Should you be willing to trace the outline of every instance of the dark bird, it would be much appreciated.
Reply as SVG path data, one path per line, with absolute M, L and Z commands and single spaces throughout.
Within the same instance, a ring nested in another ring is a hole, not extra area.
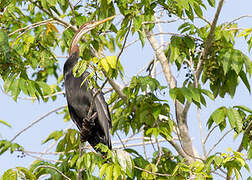
M 97 151 L 101 151 L 95 147 L 98 143 L 102 143 L 112 149 L 109 131 L 108 129 L 112 127 L 110 114 L 108 108 L 108 106 L 104 98 L 103 94 L 94 88 L 88 89 L 89 83 L 87 79 L 81 87 L 81 84 L 86 78 L 89 74 L 86 70 L 79 78 L 73 76 L 73 69 L 78 61 L 79 55 L 79 50 L 78 43 L 82 36 L 86 33 L 90 31 L 100 24 L 101 24 L 114 18 L 114 16 L 102 20 L 93 22 L 86 23 L 80 27 L 80 28 L 74 36 L 70 48 L 70 53 L 68 58 L 64 65 L 64 69 L 63 73 L 64 77 L 65 89 L 69 112 L 72 120 L 77 126 L 80 131 L 81 141 L 83 142 L 88 141 L 91 146 Z M 90 118 L 88 117 L 90 106 L 92 111 Z

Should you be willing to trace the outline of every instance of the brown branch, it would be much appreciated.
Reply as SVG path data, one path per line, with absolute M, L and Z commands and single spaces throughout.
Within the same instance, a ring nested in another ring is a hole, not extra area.
M 180 132 L 181 140 L 181 145 L 187 154 L 191 154 L 189 155 L 191 156 L 185 156 L 187 161 L 189 162 L 193 162 L 193 159 L 190 157 L 194 155 L 193 147 L 192 145 L 192 141 L 190 137 L 186 119 L 187 117 L 185 113 L 184 115 L 183 109 L 183 105 L 177 100 L 175 100 L 175 106 L 176 118 Z M 161 64 L 163 72 L 165 76 L 167 82 L 170 88 L 175 88 L 177 85 L 176 79 L 174 77 L 171 71 L 169 63 L 169 56 L 171 55 L 168 55 L 168 60 L 165 55 L 164 50 L 163 52 L 161 47 L 160 49 L 156 39 L 153 32 L 152 31 L 148 31 L 147 33 L 146 31 L 147 37 L 157 57 Z
M 216 147 L 224 138 L 224 137 L 230 133 L 233 129 L 231 129 L 227 131 L 217 142 L 218 143 L 215 143 L 211 149 L 209 151 L 206 156 L 207 158 L 209 155 Z
M 127 33 L 126 33 L 124 41 L 121 49 L 117 57 L 116 62 L 116 66 L 117 68 L 118 64 L 119 59 L 125 48 L 128 36 L 131 28 L 132 22 L 134 20 L 131 20 L 129 25 Z
M 55 167 L 47 165 L 41 165 L 39 166 L 38 166 L 34 169 L 32 173 L 34 174 L 39 168 L 49 168 L 54 170 L 60 174 L 61 175 L 68 180 L 72 180 L 68 177 L 62 172 Z
M 7 35 L 9 36 L 9 37 L 13 35 L 18 32 L 23 31 L 27 29 L 30 29 L 38 26 L 39 25 L 43 25 L 49 23 L 47 22 L 52 22 L 53 21 L 52 17 L 51 19 L 48 19 L 43 21 L 28 25 L 28 26 L 18 29 L 14 31 Z
M 76 26 L 74 26 L 69 23 L 65 21 L 61 18 L 54 15 L 49 11 L 48 10 L 43 8 L 39 3 L 36 2 L 38 1 L 34 2 L 31 0 L 28 1 L 30 2 L 36 6 L 41 10 L 47 14 L 47 15 L 60 23 L 65 27 L 67 28 L 70 27 L 74 32 L 78 32 L 76 31 L 78 30 Z
M 252 121 L 250 121 L 246 129 L 245 130 L 244 134 L 238 149 L 237 148 L 237 152 L 241 152 L 243 149 L 243 143 L 245 136 L 246 135 L 250 134 L 250 132 L 252 128 Z
M 224 0 L 220 0 L 215 14 L 214 19 L 211 25 L 210 31 L 207 38 L 206 42 L 205 47 L 202 52 L 199 58 L 199 61 L 197 65 L 197 68 L 195 73 L 197 80 L 199 80 L 201 72 L 202 72 L 203 68 L 203 60 L 207 58 L 208 52 L 212 45 L 212 43 L 214 39 L 214 33 L 216 26 L 218 18 L 219 18 L 220 12 L 223 6 Z
M 137 166 L 135 166 L 133 167 L 139 170 L 143 171 L 149 174 L 152 174 L 158 176 L 165 176 L 163 177 L 167 176 L 166 177 L 168 176 L 169 177 L 173 175 L 169 174 L 165 174 L 153 172 L 146 170 Z
M 206 143 L 206 142 L 210 136 L 211 134 L 214 130 L 214 129 L 218 127 L 218 125 L 215 125 L 209 132 L 206 137 L 204 141 L 203 141 L 205 145 Z
M 59 107 L 45 114 L 41 117 L 30 124 L 15 135 L 10 141 L 11 142 L 12 142 L 20 135 L 31 127 L 39 122 L 43 119 L 51 114 L 60 110 L 66 107 L 66 105 Z
M 74 12 L 74 8 L 70 1 L 71 0 L 68 0 L 69 4 L 70 7 L 72 12 L 73 18 L 73 23 L 76 24 L 76 17 Z

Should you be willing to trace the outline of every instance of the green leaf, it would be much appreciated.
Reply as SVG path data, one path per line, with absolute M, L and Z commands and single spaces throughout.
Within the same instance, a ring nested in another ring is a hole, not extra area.
M 15 171 L 11 169 L 10 169 L 6 171 L 1 178 L 1 180 L 17 180 L 17 171 Z
M 249 161 L 250 160 L 252 159 L 252 143 L 250 142 L 249 148 L 247 153 L 247 157 Z
M 198 3 L 194 3 L 193 5 L 195 13 L 201 18 L 203 15 L 202 9 L 201 9 L 199 4 Z
M 215 7 L 215 0 L 208 0 L 209 5 L 213 7 Z
M 79 154 L 75 154 L 71 160 L 70 163 L 70 167 L 73 167 L 78 159 L 79 158 Z
M 232 115 L 233 113 L 233 117 L 235 120 L 237 131 L 240 132 L 242 131 L 243 124 L 242 119 L 238 111 L 233 109 L 232 112 L 233 110 Z
M 19 172 L 20 173 L 21 172 L 25 178 L 26 179 L 32 180 L 36 180 L 37 179 L 35 175 L 27 169 L 23 167 L 16 167 L 16 168 Z
M 117 180 L 119 176 L 120 178 L 122 174 L 121 170 L 121 167 L 117 164 L 115 164 L 113 170 L 113 179 Z
M 106 176 L 105 174 L 105 180 L 112 180 L 113 169 L 113 165 L 112 164 L 110 165 L 106 168 L 105 172 Z
M 55 131 L 50 134 L 43 142 L 42 140 L 42 144 L 44 144 L 49 141 L 53 139 L 56 141 L 61 137 L 63 136 L 63 131 L 61 130 L 59 131 Z
M 57 0 L 50 0 L 48 1 L 47 1 L 50 6 L 56 6 Z
M 117 149 L 119 150 L 116 150 L 117 159 L 119 164 L 120 164 L 122 170 L 126 173 L 127 173 L 127 169 L 131 171 L 132 171 L 133 166 L 132 163 L 131 158 L 128 152 L 121 150 Z
M 242 68 L 244 60 L 243 61 L 244 56 L 243 58 L 243 53 L 241 51 L 237 50 L 233 50 L 232 52 L 231 59 L 232 57 L 232 62 L 231 66 L 234 71 L 235 71 L 238 76 Z
M 74 77 L 80 77 L 84 72 L 85 71 L 87 70 L 88 66 L 87 65 L 87 61 L 83 60 L 79 60 L 81 61 L 78 61 L 76 65 L 75 65 L 73 69 L 73 73 Z
M 222 108 L 219 108 L 212 113 L 211 117 L 213 120 L 217 125 L 221 123 L 225 120 L 226 114 L 225 115 L 226 108 L 224 107 L 220 107 Z
M 6 126 L 11 128 L 11 125 L 8 123 L 0 119 L 0 124 L 2 124 L 6 125 Z
M 230 51 L 226 51 L 224 55 L 222 57 L 222 62 L 224 73 L 225 76 L 229 70 L 230 70 L 232 62 L 231 57 L 231 52 Z
M 240 77 L 247 88 L 249 92 L 251 92 L 250 85 L 248 81 L 247 77 L 244 71 L 242 69 L 239 74 Z
M 190 36 L 185 36 L 183 39 L 183 40 L 189 49 L 194 49 L 195 48 L 195 44 L 193 38 L 189 37 Z
M 156 165 L 151 163 L 149 164 L 145 167 L 145 170 L 155 173 L 159 170 L 158 169 Z M 153 179 L 157 176 L 156 175 L 148 173 L 144 171 L 142 173 L 142 177 L 145 179 Z
M 236 108 L 241 109 L 247 112 L 252 113 L 252 110 L 249 108 L 245 106 L 241 105 L 239 106 L 233 106 L 233 108 Z
M 232 108 L 228 108 L 227 110 L 227 114 L 231 128 L 235 128 L 236 126 L 236 120 L 233 115 L 233 114 L 235 110 Z
M 99 177 L 102 178 L 106 170 L 106 169 L 109 165 L 110 164 L 106 163 L 104 164 L 103 164 L 99 171 Z
M 223 161 L 223 158 L 219 156 L 215 156 L 214 160 L 217 166 L 221 166 Z
M 8 34 L 4 31 L 2 30 L 4 29 L 0 29 L 0 53 L 4 53 L 5 54 L 10 51 L 9 43 L 8 41 L 9 37 L 8 39 Z

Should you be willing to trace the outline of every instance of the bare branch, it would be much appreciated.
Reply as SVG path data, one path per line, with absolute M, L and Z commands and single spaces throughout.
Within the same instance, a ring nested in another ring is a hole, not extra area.
M 201 54 L 199 58 L 199 63 L 198 61 L 196 72 L 195 72 L 197 80 L 199 80 L 201 72 L 202 72 L 203 68 L 203 60 L 206 59 L 207 55 L 208 55 L 208 51 L 212 45 L 212 43 L 214 39 L 214 33 L 216 26 L 218 18 L 219 18 L 220 12 L 222 8 L 224 1 L 225 0 L 220 0 L 216 11 L 214 19 L 211 25 L 210 31 L 206 41 L 205 47 Z
M 72 180 L 63 173 L 55 167 L 47 165 L 41 165 L 37 167 L 33 170 L 33 174 L 40 168 L 49 168 L 54 170 L 60 174 L 65 178 L 68 180 Z
M 143 171 L 149 174 L 152 174 L 158 176 L 173 176 L 170 174 L 166 174 L 151 172 L 149 171 L 144 169 L 137 166 L 135 166 L 133 167 L 139 170 Z
M 65 27 L 67 28 L 70 27 L 74 32 L 78 32 L 76 31 L 78 30 L 76 26 L 74 26 L 69 23 L 65 21 L 61 18 L 57 16 L 56 16 L 46 9 L 45 9 L 36 2 L 38 1 L 34 1 L 30 0 L 28 1 L 30 2 L 36 6 L 41 10 L 46 13 L 49 17 L 51 17 L 55 20 L 57 21 Z
M 124 51 L 128 36 L 131 29 L 132 21 L 134 20 L 131 20 L 129 25 L 127 33 L 126 33 L 122 47 L 118 55 L 117 54 L 116 64 L 116 68 L 118 66 L 118 62 L 120 57 L 123 52 Z
M 17 137 L 30 128 L 34 125 L 41 121 L 43 119 L 51 114 L 60 110 L 66 107 L 66 105 L 59 107 L 45 114 L 41 117 L 30 124 L 15 135 L 10 141 L 11 142 L 13 142 Z
M 210 136 L 212 132 L 213 132 L 216 127 L 218 127 L 218 125 L 215 125 L 209 132 L 206 137 L 204 141 L 203 142 L 205 145 L 206 143 L 206 142 Z
M 74 12 L 74 8 L 70 1 L 71 0 L 68 0 L 70 8 L 71 8 L 73 19 L 74 25 L 76 22 L 76 17 Z
M 64 161 L 58 160 L 50 159 L 38 156 L 33 155 L 28 152 L 30 151 L 20 151 L 22 152 L 26 155 L 36 159 L 42 160 L 48 162 L 61 163 Z
M 243 133 L 243 137 L 240 144 L 238 150 L 237 148 L 237 152 L 241 152 L 243 149 L 243 143 L 245 136 L 246 135 L 250 134 L 250 132 L 252 128 L 252 121 L 250 121 L 246 129 L 245 130 L 244 135 Z
M 252 15 L 243 15 L 239 17 L 232 20 L 233 21 L 227 22 L 227 24 L 223 27 L 225 28 L 231 24 L 235 23 L 235 22 L 240 20 L 244 18 L 251 18 L 252 16 Z
M 216 147 L 224 138 L 224 137 L 230 133 L 233 129 L 228 130 L 219 140 L 218 140 L 216 144 L 213 145 L 213 146 L 209 151 L 206 156 L 207 158 L 209 155 Z
M 156 165 L 157 167 L 161 159 L 163 153 L 162 152 L 162 151 L 158 138 L 155 138 L 157 145 L 159 153 L 158 159 L 156 163 Z
M 12 32 L 9 34 L 8 35 L 9 37 L 13 35 L 18 32 L 23 31 L 27 29 L 31 29 L 39 26 L 44 25 L 48 23 L 53 21 L 52 17 L 51 19 L 49 19 L 39 22 L 32 24 L 22 28 L 18 29 L 17 30 Z

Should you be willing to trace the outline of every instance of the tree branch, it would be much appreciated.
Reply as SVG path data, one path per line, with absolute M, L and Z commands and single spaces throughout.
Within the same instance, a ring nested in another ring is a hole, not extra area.
M 175 100 L 175 107 L 176 117 L 180 133 L 181 139 L 181 145 L 183 148 L 190 156 L 186 155 L 186 158 L 188 162 L 193 162 L 193 159 L 190 157 L 195 155 L 194 154 L 191 138 L 190 137 L 188 128 L 187 123 L 186 116 L 183 112 L 183 105 L 177 100 Z M 149 41 L 157 57 L 161 64 L 163 72 L 165 76 L 167 82 L 170 88 L 175 88 L 177 85 L 176 79 L 174 77 L 172 73 L 169 65 L 169 61 L 162 50 L 159 46 L 157 41 L 152 31 L 147 31 L 146 34 L 147 34 L 147 38 Z
M 249 135 L 252 128 L 252 121 L 250 121 L 246 129 L 245 130 L 244 134 L 238 149 L 237 148 L 237 152 L 241 152 L 243 149 L 243 143 L 245 136 L 245 135 Z
M 37 167 L 33 170 L 32 174 L 33 172 L 33 174 L 40 168 L 49 168 L 54 170 L 60 174 L 65 178 L 68 180 L 72 180 L 70 178 L 66 176 L 66 175 L 55 167 L 47 165 L 41 165 Z
M 233 129 L 228 130 L 219 140 L 218 140 L 216 144 L 213 145 L 213 146 L 209 151 L 206 156 L 207 158 L 209 155 L 216 147 L 224 138 L 226 135 L 230 133 Z
M 11 142 L 12 142 L 20 135 L 31 127 L 39 122 L 43 119 L 51 114 L 60 110 L 66 107 L 66 105 L 59 107 L 45 114 L 41 117 L 30 124 L 15 135 L 10 141 Z
M 222 8 L 224 1 L 225 0 L 220 0 L 216 11 L 214 19 L 211 25 L 210 31 L 206 41 L 205 47 L 202 52 L 199 58 L 199 62 L 198 62 L 196 71 L 195 73 L 197 80 L 199 80 L 201 72 L 202 72 L 203 68 L 203 60 L 207 58 L 208 52 L 210 48 L 212 45 L 212 43 L 214 39 L 214 33 L 216 26 L 218 18 L 219 18 L 220 12 Z

